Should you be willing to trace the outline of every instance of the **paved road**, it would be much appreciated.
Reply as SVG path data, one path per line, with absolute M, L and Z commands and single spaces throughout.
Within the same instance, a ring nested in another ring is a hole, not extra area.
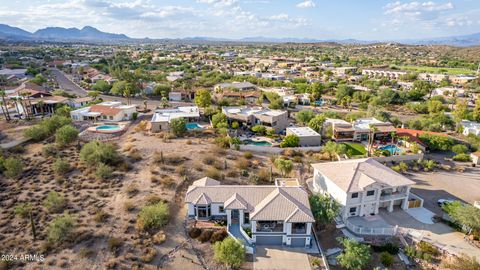
M 84 97 L 87 96 L 88 91 L 82 88 L 78 85 L 70 80 L 63 72 L 55 68 L 56 69 L 50 69 L 52 74 L 54 75 L 58 84 L 60 88 L 66 91 L 74 94 L 80 97 Z M 127 104 L 127 99 L 122 97 L 105 95 L 100 95 L 100 98 L 107 101 L 120 101 Z M 161 105 L 161 101 L 147 98 L 147 104 L 148 108 L 153 109 Z M 138 105 L 143 108 L 145 99 L 141 98 L 134 98 L 130 99 L 130 104 Z M 170 106 L 185 106 L 194 105 L 193 103 L 185 102 L 169 102 Z

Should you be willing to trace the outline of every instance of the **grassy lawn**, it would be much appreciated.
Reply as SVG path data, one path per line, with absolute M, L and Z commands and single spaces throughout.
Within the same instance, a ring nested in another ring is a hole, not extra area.
M 347 147 L 347 153 L 350 157 L 355 156 L 362 156 L 366 154 L 366 150 L 364 146 L 362 144 L 358 143 L 344 143 Z
M 460 74 L 466 75 L 470 75 L 475 74 L 475 71 L 469 69 L 461 68 L 451 68 L 435 67 L 415 66 L 399 66 L 398 68 L 402 70 L 407 70 L 414 71 L 420 73 L 446 73 L 452 75 L 462 75 Z

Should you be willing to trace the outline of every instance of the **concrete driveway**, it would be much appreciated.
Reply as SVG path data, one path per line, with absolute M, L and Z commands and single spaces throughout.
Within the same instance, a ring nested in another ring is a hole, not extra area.
M 264 246 L 256 246 L 256 252 L 254 255 L 254 270 L 309 270 L 311 269 L 308 257 L 303 248 L 288 248 L 284 247 Z

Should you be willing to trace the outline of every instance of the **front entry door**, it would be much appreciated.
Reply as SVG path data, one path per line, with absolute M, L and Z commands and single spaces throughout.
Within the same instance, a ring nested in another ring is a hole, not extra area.
M 239 221 L 239 210 L 235 209 L 236 210 L 232 210 L 231 213 L 231 218 L 233 223 L 238 223 Z

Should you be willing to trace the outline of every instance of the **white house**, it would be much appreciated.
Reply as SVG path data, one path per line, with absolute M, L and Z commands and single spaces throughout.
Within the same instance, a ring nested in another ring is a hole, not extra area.
M 228 233 L 252 245 L 284 245 L 298 247 L 310 247 L 312 239 L 311 229 L 315 220 L 311 211 L 306 190 L 300 185 L 296 179 L 277 179 L 275 185 L 220 185 L 219 181 L 206 177 L 196 181 L 188 188 L 185 199 L 188 209 L 188 218 L 200 220 L 226 220 Z M 247 228 L 251 229 L 251 237 L 245 232 Z
M 343 220 L 355 216 L 365 216 L 378 214 L 380 208 L 386 208 L 389 212 L 393 212 L 394 206 L 398 205 L 403 209 L 409 209 L 410 188 L 415 182 L 381 164 L 373 158 L 367 158 L 365 159 L 356 159 L 325 163 L 312 164 L 314 171 L 313 186 L 315 191 L 328 195 L 335 199 L 342 206 L 341 215 Z
M 477 135 L 475 136 L 480 136 L 480 123 L 475 122 L 467 120 L 462 120 L 460 123 L 463 128 L 463 135 L 467 136 L 470 134 Z
M 178 118 L 183 118 L 187 120 L 187 123 L 191 121 L 196 120 L 200 117 L 199 110 L 197 106 L 186 106 L 182 107 L 178 107 L 173 109 L 162 109 L 156 110 L 152 117 L 151 122 L 151 131 L 154 132 L 165 131 L 169 130 L 169 125 L 172 120 Z
M 286 130 L 286 135 L 294 135 L 298 137 L 299 139 L 299 145 L 302 146 L 320 146 L 321 144 L 321 135 L 311 128 L 309 127 L 288 127 Z
M 86 121 L 90 120 L 99 121 L 106 121 L 113 122 L 124 121 L 133 119 L 133 115 L 136 113 L 136 109 L 135 105 L 124 105 L 120 102 L 112 101 L 114 102 L 104 102 L 72 111 L 70 113 L 72 120 L 77 121 Z

